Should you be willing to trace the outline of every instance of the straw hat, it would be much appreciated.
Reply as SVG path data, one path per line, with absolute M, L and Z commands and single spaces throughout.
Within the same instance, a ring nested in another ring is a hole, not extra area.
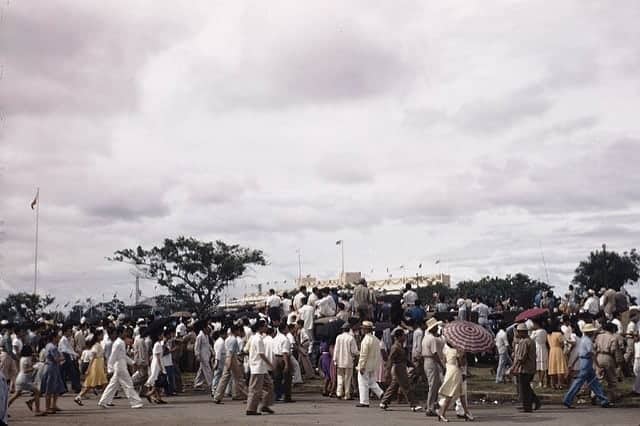
M 525 323 L 521 323 L 517 325 L 516 329 L 517 331 L 521 331 L 528 332 L 529 330 L 526 324 Z
M 435 318 L 430 318 L 430 319 L 426 321 L 426 330 L 429 331 L 433 328 L 443 324 L 443 322 L 441 321 L 439 321 Z
M 582 332 L 584 333 L 595 332 L 599 329 L 592 324 L 588 323 L 587 325 L 586 323 L 582 329 Z
M 369 321 L 364 321 L 363 320 L 361 328 L 366 328 L 373 329 L 374 327 L 373 323 Z

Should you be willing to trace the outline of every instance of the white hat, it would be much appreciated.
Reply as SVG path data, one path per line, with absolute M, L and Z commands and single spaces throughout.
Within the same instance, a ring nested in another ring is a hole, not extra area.
M 465 304 L 465 300 L 461 298 L 459 298 L 456 303 L 458 305 L 456 306 L 461 306 Z
M 586 323 L 582 329 L 582 332 L 585 333 L 594 332 L 598 331 L 598 328 L 593 325 L 594 324 L 588 323 L 587 325 Z
M 85 324 L 86 322 L 87 321 L 85 316 L 82 316 L 80 320 L 80 324 Z

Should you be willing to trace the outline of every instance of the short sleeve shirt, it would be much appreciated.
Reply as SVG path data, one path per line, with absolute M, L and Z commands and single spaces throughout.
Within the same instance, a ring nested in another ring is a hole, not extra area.
M 254 334 L 251 338 L 249 345 L 249 366 L 251 374 L 267 374 L 268 370 L 267 365 L 260 355 L 265 355 L 265 347 L 262 336 L 258 334 Z

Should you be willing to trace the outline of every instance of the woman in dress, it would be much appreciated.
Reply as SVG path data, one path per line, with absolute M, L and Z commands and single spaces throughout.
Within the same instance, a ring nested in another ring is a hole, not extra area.
M 58 396 L 65 392 L 65 385 L 63 381 L 60 366 L 64 359 L 56 347 L 59 339 L 58 334 L 52 331 L 43 338 L 46 343 L 44 350 L 45 362 L 40 387 L 40 393 L 45 395 L 46 414 L 54 414 L 60 410 L 57 405 Z
M 555 389 L 561 389 L 565 382 L 568 370 L 564 350 L 565 339 L 563 334 L 556 325 L 553 332 L 548 336 L 549 352 L 548 372 L 551 386 Z
M 91 390 L 105 386 L 108 382 L 108 381 L 105 369 L 105 360 L 104 349 L 101 343 L 103 336 L 103 331 L 98 329 L 95 333 L 93 339 L 89 342 L 93 343 L 90 354 L 91 353 L 89 365 L 83 387 L 79 394 L 74 398 L 74 402 L 81 406 L 83 405 L 82 398 Z
M 536 367 L 539 383 L 538 387 L 546 387 L 547 383 L 547 373 L 548 369 L 549 353 L 547 345 L 547 337 L 548 335 L 545 329 L 537 322 L 533 322 L 533 330 L 531 333 L 531 339 L 536 343 Z
M 467 406 L 467 399 L 465 394 L 466 388 L 462 383 L 467 379 L 463 373 L 463 369 L 466 365 L 466 356 L 464 352 L 457 350 L 448 342 L 445 348 L 446 371 L 443 382 L 439 390 L 440 397 L 444 399 L 443 403 L 438 414 L 438 420 L 444 422 L 450 421 L 445 416 L 447 410 L 453 400 L 459 398 L 464 412 L 463 416 L 466 421 L 473 421 L 474 417 L 470 413 Z
M 21 357 L 19 363 L 19 372 L 16 379 L 15 387 L 16 391 L 13 397 L 9 400 L 8 405 L 10 406 L 15 400 L 21 396 L 23 392 L 30 392 L 34 396 L 25 403 L 31 412 L 35 405 L 35 416 L 43 416 L 47 413 L 40 411 L 40 388 L 36 384 L 35 375 L 36 377 L 37 371 L 33 365 L 33 349 L 28 345 L 23 347 L 20 355 Z
M 151 363 L 149 375 L 145 385 L 150 389 L 145 395 L 149 402 L 161 404 L 167 404 L 161 397 L 161 390 L 164 386 L 163 381 L 166 380 L 166 371 L 163 365 L 162 359 L 164 350 L 163 342 L 160 337 L 160 333 L 150 336 L 153 343 Z

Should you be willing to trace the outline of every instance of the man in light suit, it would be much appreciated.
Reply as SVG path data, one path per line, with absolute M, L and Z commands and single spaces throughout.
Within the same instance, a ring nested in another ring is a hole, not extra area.
M 210 388 L 212 384 L 213 374 L 211 366 L 212 348 L 209 340 L 210 328 L 206 324 L 200 331 L 196 339 L 194 347 L 194 353 L 196 358 L 199 362 L 199 368 L 194 381 L 194 388 L 199 388 L 206 383 L 208 388 Z
M 133 360 L 127 356 L 125 339 L 131 339 L 131 331 L 121 326 L 116 329 L 117 338 L 113 344 L 110 356 L 107 363 L 108 371 L 112 376 L 98 403 L 98 407 L 106 408 L 111 404 L 116 393 L 119 388 L 123 390 L 129 401 L 131 408 L 137 409 L 143 407 L 142 401 L 134 388 L 132 380 L 128 370 L 128 365 L 134 365 Z

